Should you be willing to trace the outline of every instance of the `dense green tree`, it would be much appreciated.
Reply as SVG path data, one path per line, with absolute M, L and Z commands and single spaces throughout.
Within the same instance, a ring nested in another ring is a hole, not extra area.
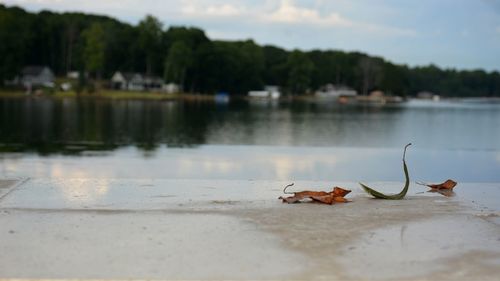
M 82 35 L 85 41 L 84 54 L 85 65 L 85 69 L 91 73 L 95 74 L 97 78 L 100 78 L 100 75 L 105 63 L 105 33 L 102 25 L 98 23 L 93 23 L 89 28 L 84 31 Z
M 0 86 L 7 79 L 12 79 L 18 74 L 24 64 L 27 62 L 31 45 L 33 33 L 31 32 L 32 19 L 31 15 L 27 13 L 23 10 L 18 8 L 7 8 L 0 4 Z
M 196 55 L 197 59 L 195 64 L 198 75 L 197 84 L 197 91 L 212 93 L 219 91 L 224 91 L 234 95 L 245 94 L 250 90 L 262 89 L 263 85 L 262 74 L 264 66 L 264 58 L 260 47 L 252 41 L 235 42 L 215 41 L 211 43 L 202 44 L 197 50 Z
M 305 54 L 297 50 L 290 53 L 287 61 L 288 73 L 288 84 L 287 82 L 288 90 L 293 94 L 302 94 L 306 92 L 309 88 L 311 80 L 311 76 L 314 70 L 314 65 Z
M 204 56 L 211 53 L 211 51 L 207 52 L 207 50 L 212 50 L 212 44 L 203 31 L 203 30 L 196 28 L 178 27 L 174 26 L 169 28 L 163 35 L 162 40 L 163 49 L 170 50 L 171 46 L 177 42 L 183 42 L 191 51 L 192 58 L 190 66 L 186 70 L 184 86 L 184 91 L 206 93 L 211 91 L 203 86 L 209 73 L 205 72 L 207 66 L 202 63 L 206 58 Z
M 192 66 L 193 62 L 193 58 L 192 51 L 184 41 L 177 41 L 171 46 L 165 61 L 165 70 L 164 77 L 166 81 L 170 81 L 175 82 L 179 84 L 184 88 L 186 74 L 188 69 Z
M 160 56 L 161 48 L 162 28 L 162 24 L 158 19 L 151 15 L 147 15 L 144 19 L 140 21 L 137 28 L 138 30 L 138 45 L 140 49 L 144 51 L 145 55 L 145 70 L 148 75 L 152 75 L 156 65 L 155 64 Z
M 359 64 L 358 65 L 360 73 L 362 85 L 361 90 L 362 95 L 368 95 L 369 91 L 373 90 L 373 89 L 378 87 L 379 84 L 382 77 L 382 73 L 381 68 L 382 63 L 380 59 L 373 58 L 366 56 L 359 60 Z
M 496 96 L 500 96 L 500 73 L 496 71 L 490 74 L 489 76 L 490 80 L 489 85 L 490 85 L 489 90 L 489 96 L 491 97 Z
M 322 86 L 331 83 L 340 84 L 340 80 L 338 76 L 340 72 L 339 66 L 337 60 L 329 53 L 324 52 L 317 50 L 315 50 L 308 53 L 308 57 L 313 63 L 315 67 L 312 75 L 311 76 L 311 87 L 314 89 L 320 88 Z
M 131 26 L 121 24 L 113 22 L 105 22 L 103 25 L 105 33 L 105 63 L 103 71 L 105 77 L 110 77 L 116 70 L 132 72 L 141 68 L 141 66 L 144 62 L 143 57 L 139 57 L 134 51 L 134 44 L 131 44 L 132 38 L 137 38 L 137 31 Z
M 287 61 L 288 57 L 288 53 L 286 50 L 273 46 L 264 46 L 263 49 L 264 60 L 265 66 L 264 71 L 263 78 L 266 83 L 270 85 L 281 85 L 283 86 L 287 84 L 288 76 Z
M 16 7 L 10 7 L 0 4 L 0 84 L 18 75 L 23 67 L 29 65 L 47 65 L 59 76 L 65 75 L 67 71 L 88 69 L 94 75 L 98 74 L 107 79 L 116 71 L 144 72 L 159 75 L 183 85 L 185 91 L 203 93 L 226 91 L 232 94 L 245 94 L 250 90 L 261 89 L 263 85 L 279 85 L 287 92 L 300 95 L 308 90 L 313 91 L 328 83 L 353 87 L 360 93 L 365 94 L 374 89 L 379 89 L 388 94 L 413 96 L 422 91 L 428 91 L 444 96 L 472 97 L 489 96 L 500 97 L 500 76 L 498 72 L 486 72 L 482 70 L 470 70 L 442 69 L 434 65 L 411 67 L 391 63 L 383 59 L 356 52 L 347 52 L 331 50 L 291 51 L 274 46 L 260 46 L 251 40 L 239 41 L 211 41 L 200 28 L 173 26 L 164 31 L 161 22 L 153 16 L 146 16 L 136 27 L 105 16 L 88 15 L 81 13 L 57 13 L 46 11 L 31 13 Z
M 163 36 L 163 43 L 168 49 L 176 42 L 181 41 L 185 43 L 190 49 L 194 50 L 198 48 L 202 44 L 209 42 L 209 40 L 205 34 L 203 30 L 197 28 L 189 27 L 185 27 L 173 26 L 166 31 Z
M 191 79 L 192 78 L 189 91 L 193 92 L 204 93 L 212 93 L 217 90 L 217 83 L 216 78 L 214 74 L 216 69 L 216 51 L 213 42 L 207 42 L 202 44 L 195 50 L 194 55 L 194 60 L 193 71 L 191 75 Z
M 212 77 L 211 80 L 212 92 L 222 91 L 233 93 L 238 92 L 238 75 L 240 71 L 240 51 L 235 44 L 229 42 L 215 41 L 213 45 L 212 52 L 209 56 L 208 64 L 208 71 L 204 71 Z
M 239 57 L 239 73 L 237 73 L 238 77 L 236 80 L 237 86 L 238 84 L 237 92 L 241 94 L 246 94 L 248 91 L 262 89 L 264 84 L 262 74 L 265 66 L 264 55 L 261 47 L 256 44 L 251 40 L 241 42 L 237 42 L 238 53 L 240 53 L 236 55 Z
M 391 63 L 384 63 L 382 67 L 382 71 L 383 75 L 380 82 L 379 87 L 384 90 L 386 94 L 393 95 L 404 96 L 408 95 L 408 89 L 409 85 L 408 76 L 408 71 L 407 67 L 403 66 L 397 66 Z

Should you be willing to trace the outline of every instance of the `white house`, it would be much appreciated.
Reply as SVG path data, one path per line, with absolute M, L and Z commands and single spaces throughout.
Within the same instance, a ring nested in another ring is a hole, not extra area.
M 113 75 L 111 79 L 112 88 L 116 89 L 125 90 L 135 91 L 154 90 L 162 90 L 163 81 L 160 77 L 144 75 L 139 73 L 133 73 L 116 71 Z
M 79 71 L 68 71 L 67 74 L 67 78 L 74 79 L 78 79 L 79 77 Z
M 140 91 L 144 90 L 144 80 L 141 74 L 137 73 L 123 73 L 118 71 L 114 73 L 111 79 L 112 86 L 114 89 L 127 90 Z
M 172 83 L 164 84 L 162 86 L 162 90 L 165 92 L 170 94 L 175 93 L 179 93 L 180 91 L 180 86 L 177 84 L 170 82 Z
M 277 86 L 265 86 L 264 90 L 254 91 L 250 91 L 248 92 L 248 96 L 251 98 L 263 98 L 278 99 L 281 95 L 281 93 L 279 91 L 279 87 Z
M 22 69 L 20 81 L 22 85 L 26 88 L 30 89 L 35 86 L 39 86 L 52 87 L 54 86 L 54 75 L 50 68 L 46 66 L 27 66 Z
M 143 76 L 144 82 L 144 88 L 148 90 L 157 91 L 161 91 L 164 83 L 164 80 L 161 78 L 157 76 L 151 76 L 145 75 Z

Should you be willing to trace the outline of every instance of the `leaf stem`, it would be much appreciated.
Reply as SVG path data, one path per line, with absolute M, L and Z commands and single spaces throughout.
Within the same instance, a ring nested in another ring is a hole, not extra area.
M 293 186 L 295 184 L 293 183 L 286 185 L 284 189 L 283 188 L 283 193 L 286 194 L 294 194 L 294 192 L 286 192 L 286 189 L 289 187 Z

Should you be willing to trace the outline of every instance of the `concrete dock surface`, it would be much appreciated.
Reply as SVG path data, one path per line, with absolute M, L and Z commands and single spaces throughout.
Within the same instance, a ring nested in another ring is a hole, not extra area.
M 289 190 L 330 190 L 334 186 L 340 186 L 354 191 L 346 197 L 353 202 L 344 204 L 322 205 L 313 203 L 283 204 L 278 198 L 287 182 L 270 181 L 134 179 L 48 179 L 0 179 L 0 279 L 144 279 L 167 280 L 175 279 L 298 280 L 498 280 L 500 273 L 500 183 L 459 183 L 452 198 L 436 193 L 428 193 L 425 187 L 412 184 L 407 199 L 394 201 L 371 199 L 354 182 L 296 182 Z M 367 183 L 384 192 L 398 192 L 403 184 L 394 182 Z

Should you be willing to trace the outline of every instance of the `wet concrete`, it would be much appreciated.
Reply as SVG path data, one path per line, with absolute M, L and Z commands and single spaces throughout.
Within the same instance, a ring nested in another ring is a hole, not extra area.
M 25 179 L 7 179 L 3 180 L 0 180 L 0 199 L 4 197 L 16 187 L 16 185 L 21 184 L 25 181 L 27 180 Z
M 396 280 L 496 280 L 500 273 L 500 184 L 458 184 L 455 197 L 445 197 L 439 194 L 426 192 L 424 187 L 412 185 L 407 199 L 399 201 L 371 200 L 353 183 L 297 182 L 294 188 L 321 190 L 337 185 L 354 190 L 348 197 L 354 202 L 331 206 L 312 204 L 281 204 L 277 199 L 286 182 L 264 181 L 71 179 L 31 179 L 25 182 L 0 180 L 0 190 L 9 189 L 9 193 L 0 199 L 0 278 L 203 279 L 262 279 Z M 401 183 L 371 183 L 383 190 L 395 192 L 401 187 Z

